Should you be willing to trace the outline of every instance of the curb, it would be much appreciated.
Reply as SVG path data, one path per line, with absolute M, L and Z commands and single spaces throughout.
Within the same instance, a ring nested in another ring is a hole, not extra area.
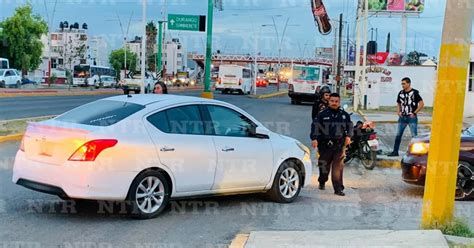
M 274 97 L 278 97 L 283 96 L 289 93 L 286 91 L 282 91 L 278 92 L 266 94 L 257 95 L 253 96 L 254 95 L 248 96 L 249 98 L 258 99 L 265 99 Z
M 231 248 L 241 248 L 245 247 L 246 244 L 249 238 L 250 234 L 237 234 L 228 247 Z
M 123 90 L 109 91 L 84 91 L 80 92 L 68 91 L 62 92 L 55 90 L 50 90 L 48 91 L 37 92 L 29 91 L 25 91 L 13 93 L 8 93 L 0 92 L 0 98 L 8 98 L 24 96 L 33 96 L 31 97 L 40 96 L 79 96 L 102 95 L 123 95 Z M 195 87 L 193 88 L 185 88 L 169 89 L 169 92 L 176 92 L 193 91 L 198 91 L 204 89 L 201 87 Z
M 399 122 L 395 120 L 388 120 L 386 121 L 373 121 L 371 122 L 382 124 L 396 124 Z M 364 113 L 359 109 L 357 112 L 364 120 L 365 121 L 369 121 Z M 430 125 L 433 123 L 429 121 L 418 121 L 418 124 L 421 125 Z
M 474 245 L 474 238 L 469 238 L 454 236 L 448 235 L 444 235 L 447 241 L 453 243 L 455 244 L 453 245 L 464 247 L 473 247 Z
M 0 136 L 0 143 L 6 142 L 9 141 L 17 141 L 21 140 L 24 134 L 25 133 L 18 133 L 16 134 L 8 135 L 4 136 Z
M 400 160 L 382 159 L 378 159 L 376 163 L 376 166 L 380 168 L 386 168 L 386 169 L 390 168 L 401 169 L 401 164 Z

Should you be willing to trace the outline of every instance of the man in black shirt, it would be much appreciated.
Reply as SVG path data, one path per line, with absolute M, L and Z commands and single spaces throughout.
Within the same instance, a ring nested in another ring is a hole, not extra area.
M 399 117 L 398 124 L 398 131 L 396 136 L 394 148 L 393 152 L 388 155 L 393 157 L 398 156 L 401 141 L 405 128 L 409 126 L 411 133 L 413 137 L 417 136 L 417 129 L 418 121 L 417 114 L 423 109 L 424 105 L 423 99 L 421 97 L 418 90 L 412 88 L 410 78 L 403 78 L 402 81 L 402 86 L 403 90 L 399 92 L 397 99 L 397 113 Z
M 348 113 L 341 109 L 340 108 L 340 97 L 336 92 L 330 95 L 328 108 L 319 113 L 313 121 L 311 128 L 311 133 L 310 137 L 312 141 L 312 146 L 314 149 L 318 148 L 319 155 L 320 155 L 318 163 L 320 174 L 318 181 L 319 181 L 319 190 L 325 190 L 325 184 L 328 180 L 329 173 L 332 171 L 331 178 L 335 194 L 340 196 L 344 196 L 343 174 L 345 151 L 345 147 L 351 142 L 351 138 L 353 135 L 353 124 Z

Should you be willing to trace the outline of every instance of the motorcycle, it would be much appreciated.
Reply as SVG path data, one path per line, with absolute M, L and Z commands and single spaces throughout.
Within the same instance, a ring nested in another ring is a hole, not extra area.
M 344 161 L 346 164 L 351 162 L 353 159 L 358 158 L 366 169 L 371 170 L 375 167 L 377 159 L 377 152 L 379 144 L 377 138 L 377 134 L 374 129 L 375 129 L 375 125 L 371 122 L 365 122 L 358 121 L 354 128 L 354 135 L 352 143 L 346 147 L 346 156 Z

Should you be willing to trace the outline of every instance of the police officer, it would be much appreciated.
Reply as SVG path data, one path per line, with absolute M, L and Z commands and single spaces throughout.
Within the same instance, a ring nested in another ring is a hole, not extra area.
M 328 108 L 322 111 L 313 121 L 311 129 L 312 148 L 317 148 L 320 155 L 318 163 L 320 174 L 318 181 L 319 181 L 319 189 L 324 191 L 329 174 L 332 169 L 331 178 L 335 194 L 340 196 L 344 196 L 343 173 L 345 151 L 345 147 L 350 144 L 353 133 L 353 124 L 351 121 L 349 114 L 340 108 L 340 96 L 336 93 L 331 93 L 329 100 L 329 104 Z
M 330 87 L 328 86 L 323 86 L 317 94 L 316 93 L 317 100 L 314 102 L 312 110 L 312 120 L 314 120 L 318 114 L 328 107 L 329 101 L 329 97 L 331 93 Z

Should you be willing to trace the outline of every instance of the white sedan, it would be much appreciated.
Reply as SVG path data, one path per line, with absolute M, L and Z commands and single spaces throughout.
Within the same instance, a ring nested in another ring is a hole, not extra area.
M 296 140 L 270 131 L 245 111 L 225 102 L 192 97 L 168 95 L 124 95 L 99 100 L 76 108 L 53 119 L 29 125 L 23 139 L 14 163 L 13 182 L 33 190 L 57 195 L 64 199 L 80 199 L 125 201 L 130 208 L 130 213 L 137 218 L 153 218 L 163 211 L 170 199 L 197 196 L 266 192 L 273 201 L 284 203 L 293 202 L 298 196 L 302 187 L 310 184 L 312 169 L 309 149 Z

